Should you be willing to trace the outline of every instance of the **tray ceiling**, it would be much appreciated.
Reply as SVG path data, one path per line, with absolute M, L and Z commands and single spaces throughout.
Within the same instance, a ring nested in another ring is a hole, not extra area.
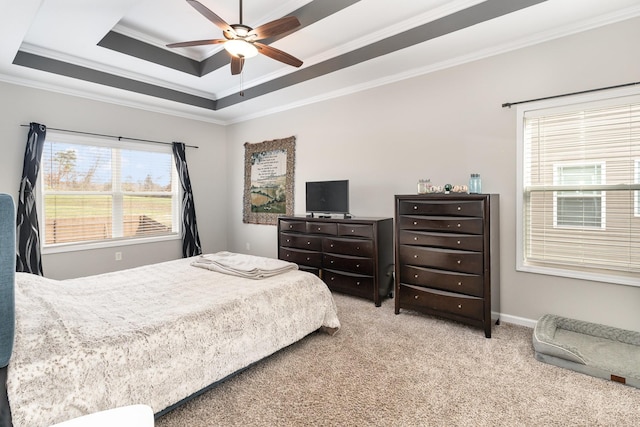
M 221 38 L 221 31 L 183 0 L 22 0 L 18 2 L 3 0 L 0 21 L 0 80 L 222 124 L 228 124 L 407 78 L 640 15 L 640 0 L 486 0 L 404 0 L 392 3 L 387 0 L 247 0 L 243 2 L 243 23 L 254 27 L 293 14 L 302 22 L 299 28 L 281 37 L 264 40 L 266 44 L 287 52 L 305 62 L 299 69 L 260 55 L 246 60 L 242 74 L 232 76 L 228 55 L 221 45 L 168 49 L 165 44 L 191 40 Z M 199 0 L 231 25 L 239 22 L 239 0 Z

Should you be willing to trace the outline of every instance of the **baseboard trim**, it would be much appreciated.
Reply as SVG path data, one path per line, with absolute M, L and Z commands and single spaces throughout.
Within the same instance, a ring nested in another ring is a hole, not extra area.
M 531 328 L 533 329 L 536 326 L 537 320 L 530 319 L 511 315 L 500 314 L 500 321 L 502 322 L 514 324 Z

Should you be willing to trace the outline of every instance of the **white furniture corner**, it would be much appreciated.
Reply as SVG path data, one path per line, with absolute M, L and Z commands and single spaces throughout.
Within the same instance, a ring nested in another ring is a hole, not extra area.
M 107 410 L 79 417 L 50 426 L 53 427 L 111 427 L 115 426 L 122 427 L 154 427 L 154 415 L 151 407 L 146 405 L 131 405 Z

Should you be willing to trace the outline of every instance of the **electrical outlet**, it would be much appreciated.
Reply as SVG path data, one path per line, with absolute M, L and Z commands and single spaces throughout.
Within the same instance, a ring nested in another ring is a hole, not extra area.
M 121 261 L 122 259 L 122 252 L 118 252 L 120 251 L 116 252 L 115 253 L 115 260 L 117 261 Z

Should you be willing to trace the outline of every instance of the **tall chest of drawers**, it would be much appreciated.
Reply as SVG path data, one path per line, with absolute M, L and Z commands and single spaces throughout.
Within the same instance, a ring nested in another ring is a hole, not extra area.
M 400 309 L 404 308 L 451 319 L 483 328 L 487 338 L 491 338 L 492 313 L 499 313 L 499 196 L 495 194 L 427 194 L 423 195 L 395 195 L 395 313 L 399 315 Z M 498 322 L 497 314 L 492 317 Z
M 278 218 L 278 258 L 298 264 L 300 269 L 315 273 L 326 283 L 331 290 L 345 293 L 373 300 L 376 306 L 380 306 L 382 298 L 390 294 L 392 287 L 393 255 L 393 218 L 361 218 L 355 219 L 315 218 L 300 216 Z

